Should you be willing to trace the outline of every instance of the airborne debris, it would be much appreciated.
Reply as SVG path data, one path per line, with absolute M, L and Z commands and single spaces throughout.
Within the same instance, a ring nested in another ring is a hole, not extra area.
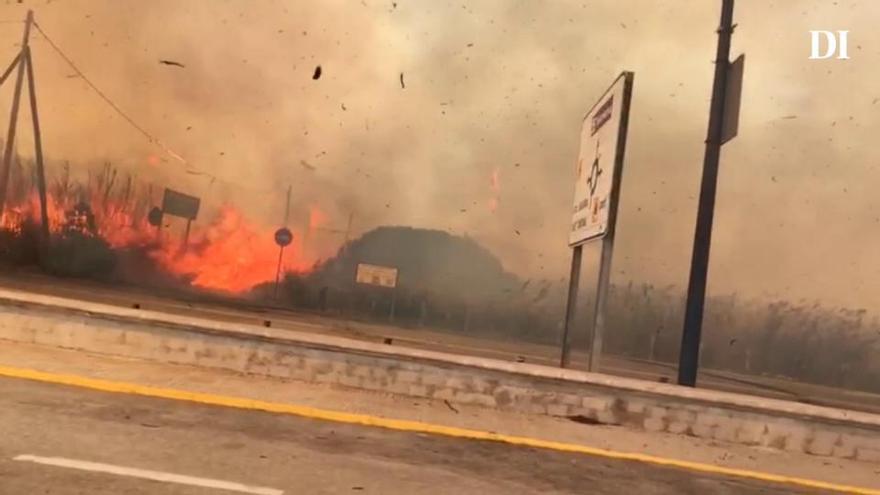
M 520 231 L 519 230 L 515 230 L 516 235 L 520 236 L 518 235 L 520 235 Z
M 159 60 L 160 65 L 161 64 L 183 68 L 185 68 L 185 67 L 182 63 L 170 60 Z
M 312 78 L 314 80 L 319 80 L 322 74 L 322 69 L 321 65 L 317 65 L 314 71 Z
M 536 297 L 534 298 L 533 303 L 536 303 L 540 301 L 545 298 L 548 293 L 549 289 L 549 285 L 542 287 Z
M 402 71 L 399 76 L 400 84 L 402 89 L 405 89 L 404 74 Z
M 316 167 L 310 164 L 304 160 L 300 160 L 300 164 L 305 168 L 311 171 L 315 171 L 316 169 Z
M 341 109 L 344 111 L 348 110 L 347 109 L 344 103 L 341 104 Z
M 452 411 L 456 413 L 460 413 L 459 412 L 448 400 L 444 400 L 445 405 Z

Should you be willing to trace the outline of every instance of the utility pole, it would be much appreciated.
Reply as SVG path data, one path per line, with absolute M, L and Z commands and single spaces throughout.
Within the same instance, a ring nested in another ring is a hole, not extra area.
M 37 105 L 37 101 L 31 53 L 29 46 L 26 46 L 22 52 L 25 56 L 24 61 L 26 65 L 28 82 L 28 88 L 30 103 L 34 137 L 37 183 L 39 198 L 41 209 L 41 225 L 42 247 L 44 254 L 48 254 L 49 234 L 49 222 L 47 208 L 47 190 L 43 157 L 41 134 Z
M 0 170 L 0 215 L 5 208 L 5 202 L 7 193 L 11 162 L 14 146 L 16 131 L 16 126 L 20 102 L 21 92 L 25 69 L 25 54 L 28 47 L 30 29 L 33 21 L 33 12 L 29 10 L 26 17 L 23 37 L 20 52 L 16 59 L 17 72 L 10 117 L 10 121 L 5 146 L 2 165 L 2 170 Z
M 292 185 L 289 185 L 286 196 L 286 205 L 283 224 L 284 228 L 288 226 L 289 219 L 290 205 L 292 189 Z
M 717 32 L 718 38 L 714 78 L 699 200 L 683 330 L 679 361 L 678 384 L 693 387 L 696 383 L 707 280 L 710 246 L 715 204 L 721 146 L 724 142 L 725 104 L 727 97 L 727 88 L 731 40 L 734 27 L 733 20 L 734 0 L 722 0 L 721 22 Z
M 347 225 L 345 233 L 344 244 L 346 247 L 350 239 L 353 221 L 354 216 L 354 212 L 352 211 L 351 211 L 349 216 Z

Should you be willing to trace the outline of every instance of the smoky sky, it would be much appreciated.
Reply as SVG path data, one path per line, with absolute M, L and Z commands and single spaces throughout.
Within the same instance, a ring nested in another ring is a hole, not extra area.
M 558 280 L 566 276 L 570 253 L 566 245 L 579 132 L 583 115 L 622 69 L 636 72 L 612 280 L 685 285 L 703 154 L 720 2 L 680 0 L 539 1 L 487 0 L 481 2 L 340 0 L 308 1 L 234 0 L 57 0 L 3 4 L 0 28 L 0 56 L 13 57 L 22 33 L 18 20 L 32 7 L 38 22 L 93 82 L 145 128 L 187 159 L 187 166 L 164 154 L 109 109 L 35 34 L 33 52 L 50 175 L 64 159 L 79 167 L 109 161 L 148 180 L 201 195 L 210 208 L 233 201 L 258 223 L 274 225 L 280 221 L 287 185 L 293 186 L 293 217 L 303 221 L 311 204 L 328 213 L 331 226 L 342 228 L 353 211 L 356 233 L 384 224 L 437 228 L 474 237 L 498 255 L 507 269 L 522 276 Z M 710 292 L 821 300 L 849 306 L 868 306 L 880 293 L 880 200 L 874 190 L 880 179 L 874 133 L 878 126 L 880 37 L 871 25 L 880 8 L 870 1 L 781 1 L 737 2 L 733 55 L 747 54 L 739 136 L 723 150 L 710 273 Z M 808 61 L 810 29 L 850 30 L 850 60 Z M 16 145 L 24 156 L 30 152 L 30 131 L 25 126 Z M 10 83 L 5 83 L 0 104 L 8 110 Z M 584 261 L 593 268 L 597 249 L 591 245 Z

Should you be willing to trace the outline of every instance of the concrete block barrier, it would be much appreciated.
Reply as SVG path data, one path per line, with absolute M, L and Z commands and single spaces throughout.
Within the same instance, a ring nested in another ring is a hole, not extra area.
M 0 340 L 32 343 L 96 353 L 226 370 L 281 379 L 322 383 L 527 413 L 570 417 L 580 421 L 616 425 L 638 430 L 686 435 L 728 442 L 880 463 L 880 415 L 672 385 L 529 364 L 403 348 L 293 330 L 199 319 L 0 289 Z

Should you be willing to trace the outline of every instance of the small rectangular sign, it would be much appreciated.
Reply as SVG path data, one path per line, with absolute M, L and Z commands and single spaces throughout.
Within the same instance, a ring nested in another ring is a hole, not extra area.
M 722 135 L 721 144 L 728 142 L 738 134 L 738 130 L 744 70 L 744 53 L 733 62 L 729 64 L 728 69 L 724 107 L 724 118 L 722 126 Z
M 614 106 L 614 100 L 613 95 L 609 97 L 592 118 L 592 128 L 591 135 L 595 135 L 607 121 L 611 119 Z
M 361 263 L 357 264 L 356 282 L 361 284 L 378 286 L 392 288 L 396 287 L 397 283 L 398 272 L 397 268 Z
M 171 215 L 184 218 L 190 220 L 195 220 L 199 211 L 200 203 L 199 198 L 182 193 L 166 188 L 164 192 L 162 207 L 163 214 Z

